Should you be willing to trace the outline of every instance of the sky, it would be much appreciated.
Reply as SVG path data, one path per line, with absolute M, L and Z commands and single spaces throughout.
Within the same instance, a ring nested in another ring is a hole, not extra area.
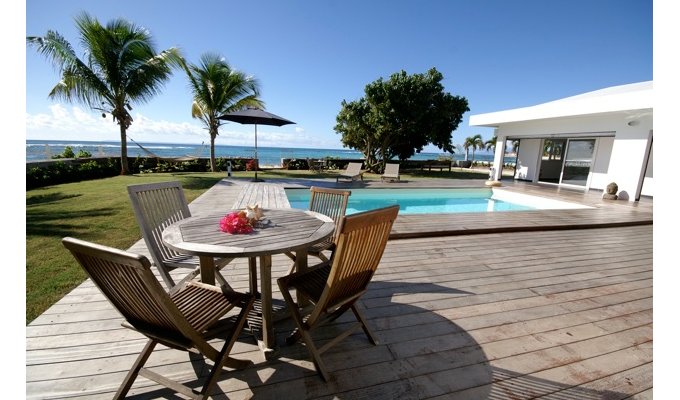
M 121 17 L 149 29 L 158 51 L 177 46 L 189 62 L 196 63 L 203 52 L 221 53 L 233 67 L 258 78 L 267 110 L 297 123 L 281 127 L 258 126 L 258 146 L 322 148 L 342 149 L 341 136 L 333 130 L 343 100 L 352 101 L 363 97 L 365 85 L 403 70 L 410 74 L 423 73 L 433 67 L 443 74 L 444 91 L 467 98 L 470 110 L 453 135 L 453 144 L 461 144 L 466 137 L 480 133 L 486 141 L 494 134 L 491 128 L 469 127 L 469 115 L 529 106 L 602 88 L 653 79 L 652 0 L 498 0 L 476 1 L 451 0 L 409 1 L 262 1 L 244 2 L 222 1 L 176 2 L 118 0 L 114 2 L 75 0 L 58 1 L 30 0 L 26 3 L 26 36 L 44 36 L 49 29 L 61 33 L 82 56 L 73 18 L 84 10 L 103 23 Z M 52 63 L 26 45 L 26 139 L 119 140 L 118 125 L 82 105 L 52 100 L 46 96 L 60 78 Z M 209 140 L 201 121 L 191 117 L 191 95 L 185 75 L 177 70 L 158 95 L 145 104 L 133 104 L 133 123 L 127 132 L 136 142 L 199 143 Z M 222 126 L 216 144 L 253 146 L 253 126 L 230 123 Z M 431 145 L 425 151 L 439 151 Z

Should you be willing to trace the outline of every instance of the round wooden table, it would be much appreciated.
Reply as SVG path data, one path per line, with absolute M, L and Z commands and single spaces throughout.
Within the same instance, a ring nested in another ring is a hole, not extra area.
M 273 313 L 272 300 L 271 255 L 296 251 L 296 270 L 301 271 L 307 269 L 307 248 L 326 239 L 334 231 L 334 223 L 332 219 L 322 214 L 298 209 L 287 208 L 285 209 L 264 209 L 264 225 L 249 234 L 229 234 L 220 230 L 220 219 L 233 210 L 190 217 L 170 225 L 163 231 L 162 239 L 167 246 L 179 252 L 200 257 L 201 282 L 215 285 L 215 270 L 214 257 L 230 258 L 245 257 L 249 258 L 251 293 L 257 293 L 257 257 L 259 261 L 262 311 L 262 339 L 260 345 L 266 353 L 276 347 L 272 323 Z

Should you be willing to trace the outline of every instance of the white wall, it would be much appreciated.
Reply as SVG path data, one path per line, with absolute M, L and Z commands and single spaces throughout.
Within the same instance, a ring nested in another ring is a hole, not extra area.
M 517 179 L 534 182 L 538 176 L 537 170 L 539 157 L 542 153 L 541 146 L 542 139 L 521 139 L 519 151 L 517 155 L 517 166 L 515 175 L 515 179 Z
M 608 172 L 612 149 L 614 142 L 614 137 L 600 137 L 597 141 L 597 152 L 594 156 L 594 163 L 591 172 L 592 176 L 590 186 L 590 188 L 596 189 L 605 190 L 607 185 L 611 183 L 608 179 Z
M 619 197 L 623 199 L 635 200 L 635 196 L 638 186 L 639 179 L 644 179 L 642 172 L 645 165 L 645 155 L 650 137 L 649 133 L 652 128 L 650 117 L 648 121 L 641 121 L 638 125 L 631 127 L 627 126 L 617 131 L 615 140 L 613 145 L 607 178 L 611 181 L 616 182 L 619 188 Z M 647 189 L 651 190 L 653 186 L 651 183 Z

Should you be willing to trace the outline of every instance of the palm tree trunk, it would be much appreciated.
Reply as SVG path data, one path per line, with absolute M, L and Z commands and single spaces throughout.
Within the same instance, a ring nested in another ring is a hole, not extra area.
M 120 128 L 121 142 L 121 154 L 120 158 L 121 166 L 121 170 L 120 175 L 126 175 L 130 174 L 128 166 L 127 150 L 126 129 L 125 125 L 123 123 L 119 124 Z
M 463 161 L 468 161 L 469 149 L 466 148 L 465 151 L 465 160 Z
M 210 136 L 210 166 L 211 172 L 216 172 L 217 170 L 216 166 L 215 153 L 215 144 L 216 132 L 212 132 L 212 130 L 211 129 Z

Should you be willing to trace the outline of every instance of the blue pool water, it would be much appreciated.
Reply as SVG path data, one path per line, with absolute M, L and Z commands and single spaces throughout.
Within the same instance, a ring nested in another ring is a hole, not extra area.
M 400 205 L 400 214 L 423 214 L 446 213 L 479 212 L 518 211 L 537 209 L 530 206 L 492 199 L 493 193 L 492 188 L 482 188 L 478 189 L 352 189 L 347 208 L 346 214 L 350 214 L 388 206 L 396 204 Z M 285 189 L 291 207 L 301 209 L 308 209 L 310 193 L 309 189 Z

